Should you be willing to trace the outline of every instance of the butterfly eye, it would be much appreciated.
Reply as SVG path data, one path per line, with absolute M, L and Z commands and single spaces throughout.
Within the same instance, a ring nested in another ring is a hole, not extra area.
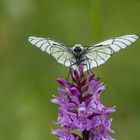
M 75 49 L 72 51 L 77 52 L 77 48 L 73 48 Z
M 79 54 L 82 50 L 79 46 L 78 49 Z

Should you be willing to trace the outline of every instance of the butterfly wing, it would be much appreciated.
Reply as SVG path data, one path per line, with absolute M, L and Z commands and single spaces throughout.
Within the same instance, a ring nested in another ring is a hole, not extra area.
M 28 41 L 32 44 L 36 46 L 41 49 L 41 50 L 46 52 L 52 55 L 57 61 L 58 62 L 66 66 L 67 67 L 71 66 L 71 62 L 74 60 L 72 60 L 73 58 L 73 54 L 72 56 L 71 49 L 66 47 L 65 46 L 65 45 L 61 43 L 59 43 L 48 38 L 32 37 L 32 36 L 28 38 Z
M 102 64 L 103 64 L 110 58 L 113 53 L 117 52 L 122 49 L 124 49 L 128 46 L 132 44 L 134 42 L 135 42 L 138 37 L 138 35 L 123 35 L 125 36 L 115 37 L 117 38 L 112 38 L 97 44 L 93 45 L 92 46 L 87 48 L 86 55 L 86 62 L 85 62 L 87 66 L 87 70 L 93 68 L 93 67 L 97 67 Z

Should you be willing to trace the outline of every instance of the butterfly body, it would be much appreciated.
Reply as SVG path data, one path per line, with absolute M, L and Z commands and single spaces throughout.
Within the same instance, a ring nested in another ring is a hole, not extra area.
M 80 56 L 83 52 L 84 49 L 82 45 L 81 44 L 77 44 L 73 46 L 75 47 L 72 48 L 73 54 L 74 52 L 75 57 L 80 57 Z
M 73 65 L 79 65 L 83 62 L 84 58 L 84 55 L 85 49 L 81 44 L 77 44 L 73 46 L 72 49 L 74 61 L 73 63 L 72 61 Z
M 72 48 L 68 47 L 66 47 L 66 45 L 57 42 L 48 38 L 32 37 L 34 36 L 29 37 L 28 40 L 30 43 L 36 46 L 42 50 L 53 56 L 57 61 L 67 67 L 70 67 L 77 68 L 78 65 L 83 64 L 84 66 L 84 71 L 90 70 L 90 69 L 94 67 L 98 67 L 100 65 L 105 63 L 112 55 L 112 54 L 117 52 L 122 49 L 124 49 L 128 46 L 130 45 L 137 40 L 139 36 L 137 35 L 125 35 L 123 36 L 112 38 L 96 44 L 95 45 L 91 45 L 88 47 L 84 47 L 80 44 L 75 44 Z

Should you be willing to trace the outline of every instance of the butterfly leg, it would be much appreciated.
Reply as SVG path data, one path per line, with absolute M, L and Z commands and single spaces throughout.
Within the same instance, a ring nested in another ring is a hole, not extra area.
M 66 79 L 67 80 L 68 80 L 71 73 L 71 68 L 70 66 L 68 75 Z
M 91 61 L 87 60 L 88 62 L 89 68 L 88 72 L 89 70 L 92 74 L 93 73 L 91 67 L 90 66 L 90 62 Z
M 68 75 L 66 79 L 68 80 L 69 77 L 71 73 L 72 67 L 72 66 L 76 64 L 77 63 L 75 63 L 72 61 L 70 61 L 70 66 Z

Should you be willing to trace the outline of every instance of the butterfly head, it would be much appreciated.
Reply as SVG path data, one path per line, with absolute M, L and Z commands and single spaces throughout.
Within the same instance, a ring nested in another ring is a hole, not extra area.
M 81 44 L 78 44 L 74 45 L 72 49 L 75 55 L 78 56 L 83 52 L 83 46 Z

